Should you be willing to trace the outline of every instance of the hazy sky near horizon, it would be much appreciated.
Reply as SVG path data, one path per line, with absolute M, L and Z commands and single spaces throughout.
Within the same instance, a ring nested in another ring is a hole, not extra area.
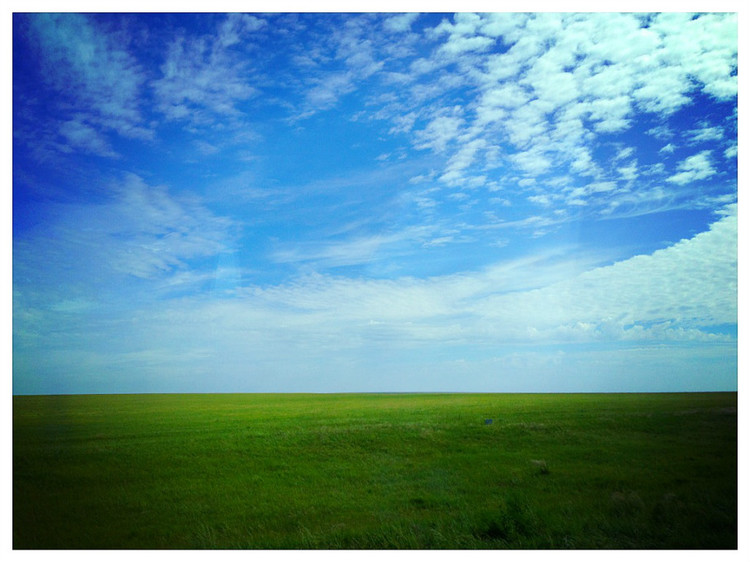
M 504 392 L 737 390 L 737 19 L 735 14 L 502 13 L 498 14 L 39 14 L 13 16 L 13 393 L 440 391 Z

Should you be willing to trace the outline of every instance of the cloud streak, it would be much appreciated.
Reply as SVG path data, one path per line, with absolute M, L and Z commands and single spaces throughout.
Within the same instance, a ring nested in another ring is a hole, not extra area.
M 155 92 L 159 109 L 168 119 L 185 120 L 194 124 L 205 126 L 213 124 L 218 116 L 233 116 L 238 117 L 242 114 L 236 105 L 257 94 L 257 90 L 249 82 L 252 72 L 242 51 L 237 49 L 243 38 L 263 28 L 266 24 L 264 19 L 245 14 L 230 14 L 214 36 L 198 37 L 178 37 L 170 42 L 166 59 L 160 68 L 162 76 L 151 84 Z
M 542 349 L 551 345 L 607 343 L 621 349 L 648 349 L 650 354 L 666 345 L 697 343 L 730 346 L 733 338 L 720 327 L 736 323 L 736 207 L 732 207 L 705 232 L 648 255 L 641 255 L 609 265 L 593 267 L 568 254 L 525 259 L 475 271 L 427 279 L 363 280 L 317 275 L 298 278 L 294 282 L 271 287 L 247 286 L 228 298 L 185 297 L 160 305 L 158 309 L 136 312 L 121 350 L 110 357 L 142 372 L 185 364 L 184 350 L 205 351 L 204 367 L 223 356 L 232 379 L 245 377 L 249 388 L 264 387 L 248 365 L 269 365 L 279 353 L 297 358 L 290 364 L 309 362 L 336 371 L 337 358 L 366 358 L 377 363 L 376 357 L 420 353 L 426 358 L 452 347 L 463 350 L 464 356 L 497 357 L 497 361 L 508 361 L 518 346 Z M 45 322 L 61 316 L 78 329 L 90 330 L 74 320 L 87 305 L 61 301 Z M 102 339 L 91 332 L 86 353 L 106 353 L 98 344 Z M 354 374 L 353 387 L 366 388 L 370 381 L 357 381 Z M 668 361 L 668 347 L 659 361 Z
M 168 277 L 186 269 L 193 260 L 214 256 L 227 251 L 232 238 L 230 221 L 214 215 L 193 198 L 175 196 L 162 186 L 149 186 L 140 177 L 131 174 L 111 185 L 111 195 L 96 203 L 73 203 L 49 205 L 44 212 L 44 221 L 14 241 L 15 264 L 14 275 L 36 291 L 44 287 L 56 294 L 66 290 L 85 295 L 89 288 L 98 287 L 98 291 L 110 291 L 113 283 L 131 284 L 135 279 L 152 280 Z M 77 263 L 86 264 L 83 268 L 76 267 Z
M 75 14 L 40 14 L 29 20 L 31 32 L 36 40 L 45 70 L 45 78 L 61 92 L 65 93 L 65 102 L 73 104 L 75 110 L 93 126 L 108 129 L 128 138 L 149 139 L 153 133 L 145 125 L 140 105 L 140 91 L 146 79 L 145 72 L 131 55 L 118 44 L 114 36 L 101 33 L 97 25 L 83 15 Z

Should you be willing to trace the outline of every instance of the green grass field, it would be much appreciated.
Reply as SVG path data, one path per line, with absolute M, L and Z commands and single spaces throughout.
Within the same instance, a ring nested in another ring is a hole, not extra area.
M 111 548 L 390 549 L 505 549 L 737 548 L 737 393 L 693 394 L 519 394 L 144 395 L 13 397 L 13 546 L 17 549 Z

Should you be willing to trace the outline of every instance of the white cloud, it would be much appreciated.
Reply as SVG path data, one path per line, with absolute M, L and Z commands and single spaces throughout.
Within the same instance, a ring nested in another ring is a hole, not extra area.
M 478 33 L 482 20 L 482 16 L 474 13 L 458 13 L 453 16 L 454 22 L 453 24 L 446 19 L 428 33 L 436 37 L 446 33 L 449 36 L 445 43 L 440 47 L 440 51 L 452 54 L 458 54 L 468 51 L 485 49 L 495 41 Z
M 635 148 L 631 147 L 627 147 L 620 149 L 615 157 L 615 160 L 621 160 L 627 158 L 631 156 L 635 153 Z
M 522 152 L 516 153 L 509 158 L 524 172 L 535 175 L 543 173 L 550 169 L 552 163 L 543 150 L 536 148 Z
M 638 175 L 638 167 L 636 162 L 631 162 L 629 165 L 622 167 L 617 168 L 618 173 L 620 174 L 620 178 L 625 181 L 631 181 L 637 179 Z
M 666 179 L 668 181 L 680 185 L 684 185 L 699 180 L 708 178 L 716 174 L 716 171 L 712 165 L 709 157 L 711 150 L 706 150 L 687 158 L 677 166 L 678 172 Z
M 40 47 L 40 61 L 45 79 L 57 94 L 53 100 L 54 109 L 61 120 L 60 131 L 66 138 L 70 147 L 103 156 L 115 156 L 104 133 L 113 131 L 125 138 L 147 140 L 154 134 L 146 125 L 141 110 L 142 88 L 145 81 L 145 72 L 126 50 L 129 38 L 125 32 L 114 29 L 105 30 L 94 24 L 90 18 L 81 14 L 53 14 L 43 13 L 29 15 L 30 28 Z M 32 100 L 22 99 L 19 103 L 25 104 Z
M 231 240 L 229 220 L 214 215 L 194 199 L 174 196 L 163 186 L 149 186 L 140 177 L 129 173 L 123 180 L 111 186 L 112 197 L 100 202 L 51 205 L 52 217 L 16 239 L 19 258 L 16 265 L 34 277 L 48 276 L 37 280 L 41 286 L 52 282 L 60 284 L 85 282 L 85 277 L 108 279 L 113 275 L 127 275 L 144 279 L 158 279 L 183 269 L 191 259 L 216 255 L 227 250 L 227 242 Z M 65 263 L 73 257 L 83 265 L 79 269 L 71 268 Z M 78 280 L 68 278 L 69 273 L 84 276 Z
M 429 122 L 425 128 L 415 133 L 416 142 L 416 147 L 422 149 L 429 148 L 437 152 L 441 152 L 445 151 L 447 147 L 458 135 L 460 128 L 464 123 L 463 119 L 457 116 L 449 115 L 443 115 L 435 118 Z
M 504 296 L 495 297 L 483 307 L 487 314 L 498 319 L 512 320 L 519 337 L 525 327 L 531 327 L 547 337 L 557 337 L 557 331 L 565 326 L 594 325 L 600 330 L 606 327 L 615 338 L 630 337 L 629 330 L 638 325 L 645 338 L 657 337 L 648 326 L 671 321 L 670 327 L 679 330 L 670 334 L 675 337 L 680 334 L 692 338 L 690 329 L 736 322 L 737 218 L 734 213 L 712 224 L 711 230 L 647 256 L 638 256 L 610 266 L 594 269 L 571 279 L 511 298 Z
M 465 182 L 466 178 L 461 173 L 475 161 L 477 152 L 484 148 L 487 142 L 483 139 L 474 139 L 463 146 L 457 153 L 452 156 L 447 165 L 446 171 L 440 178 L 441 181 L 454 185 L 458 185 Z
M 633 91 L 636 80 L 633 69 L 625 64 L 618 64 L 604 65 L 599 60 L 587 65 L 581 65 L 575 71 L 575 75 L 580 79 L 580 87 L 583 95 L 592 99 L 614 99 L 629 95 Z
M 419 17 L 419 13 L 406 13 L 392 16 L 385 20 L 384 26 L 387 30 L 395 32 L 402 32 L 409 31 L 414 21 Z
M 300 243 L 279 243 L 271 254 L 270 259 L 277 263 L 309 264 L 318 267 L 327 268 L 383 262 L 388 257 L 410 253 L 414 245 L 420 245 L 424 240 L 434 237 L 438 228 L 433 225 L 414 225 L 388 232 L 362 233 L 362 224 L 358 222 L 350 228 L 342 228 L 325 237 Z M 402 196 L 401 201 L 414 203 L 422 210 L 430 211 L 436 204 L 434 200 L 425 196 L 431 189 L 421 194 L 411 194 Z
M 723 100 L 732 99 L 737 93 L 737 75 L 732 76 L 732 71 L 737 68 L 737 15 L 732 13 L 724 14 L 706 14 L 694 19 L 688 14 L 664 13 L 655 18 L 653 26 L 656 30 L 664 35 L 664 43 L 668 50 L 664 54 L 667 59 L 678 60 L 685 65 L 685 71 L 696 78 L 706 93 Z
M 497 14 L 460 14 L 422 33 L 416 14 L 331 16 L 322 26 L 311 15 L 267 18 L 235 13 L 219 20 L 213 34 L 167 40 L 161 77 L 145 89 L 145 72 L 126 51 L 145 47 L 114 29 L 106 41 L 93 23 L 115 19 L 40 15 L 37 34 L 44 38 L 50 80 L 64 93 L 66 76 L 78 96 L 42 134 L 19 133 L 44 148 L 116 156 L 108 131 L 139 140 L 150 138 L 141 113 L 150 94 L 156 111 L 191 125 L 249 126 L 249 99 L 265 87 L 297 118 L 342 105 L 341 123 L 363 128 L 380 119 L 399 141 L 386 148 L 375 134 L 367 157 L 407 155 L 405 145 L 432 152 L 391 175 L 367 182 L 346 176 L 293 187 L 259 186 L 254 170 L 276 166 L 275 156 L 257 167 L 244 161 L 237 176 L 205 187 L 215 202 L 241 202 L 254 211 L 283 210 L 270 220 L 284 221 L 290 208 L 309 196 L 335 220 L 324 231 L 288 233 L 258 260 L 287 264 L 272 273 L 351 266 L 379 280 L 311 274 L 284 281 L 248 281 L 247 271 L 230 260 L 234 223 L 211 212 L 202 200 L 130 176 L 108 191 L 96 189 L 97 202 L 48 205 L 36 224 L 14 239 L 16 275 L 45 282 L 19 286 L 18 333 L 50 333 L 60 352 L 76 337 L 80 349 L 69 352 L 89 364 L 135 364 L 175 370 L 186 347 L 200 360 L 191 367 L 209 373 L 212 361 L 221 356 L 236 374 L 307 367 L 309 373 L 345 361 L 391 358 L 409 347 L 425 357 L 450 345 L 491 354 L 512 344 L 527 346 L 604 342 L 649 350 L 665 344 L 734 341 L 714 325 L 736 323 L 736 215 L 734 209 L 703 233 L 659 251 L 606 266 L 614 256 L 582 254 L 579 247 L 456 274 L 423 279 L 400 277 L 385 257 L 441 256 L 440 247 L 463 243 L 472 264 L 476 254 L 514 255 L 524 243 L 499 236 L 518 229 L 528 238 L 543 235 L 578 217 L 631 216 L 678 206 L 709 209 L 736 200 L 736 194 L 681 187 L 719 174 L 719 158 L 738 155 L 729 130 L 699 121 L 689 135 L 675 135 L 664 124 L 644 132 L 660 140 L 660 155 L 645 155 L 612 136 L 644 122 L 663 123 L 701 92 L 723 101 L 736 95 L 736 16 L 729 14 Z M 267 34 L 292 45 L 293 53 L 274 70 L 277 52 L 260 61 L 252 55 L 262 39 L 253 34 Z M 121 291 L 145 296 L 126 319 L 104 300 Z M 184 142 L 194 153 L 213 154 L 225 146 L 226 127 L 211 137 Z M 210 283 L 215 293 L 156 301 L 149 295 Z M 497 364 L 559 365 L 556 358 L 522 352 Z M 123 334 L 122 353 L 113 358 L 97 328 L 112 322 L 101 334 Z M 354 215 L 371 202 L 379 207 L 366 220 Z M 356 195 L 328 206 L 336 189 Z M 684 158 L 693 142 L 712 148 Z M 355 117 L 341 99 L 354 92 Z M 490 242 L 507 248 L 495 254 Z M 273 230 L 258 229 L 259 240 Z
M 205 156 L 215 154 L 221 151 L 219 147 L 204 140 L 199 139 L 194 141 L 194 145 L 200 154 Z
M 244 35 L 257 31 L 266 26 L 266 21 L 258 17 L 248 14 L 230 13 L 218 29 L 218 41 L 222 47 L 228 47 L 238 43 L 242 40 Z
M 315 85 L 308 90 L 306 98 L 311 107 L 320 110 L 332 107 L 336 104 L 340 97 L 355 90 L 354 75 L 349 71 L 342 71 L 331 73 L 317 80 Z
M 246 59 L 232 48 L 238 43 L 239 34 L 249 27 L 236 17 L 229 16 L 216 37 L 178 37 L 169 43 L 166 60 L 161 66 L 162 77 L 152 83 L 158 102 L 158 107 L 169 119 L 184 120 L 203 125 L 211 124 L 217 114 L 224 116 L 240 116 L 236 104 L 256 94 L 256 90 L 250 83 Z
M 674 137 L 674 133 L 668 126 L 664 125 L 660 125 L 650 129 L 646 131 L 647 134 L 656 138 L 663 141 L 668 140 Z
M 293 283 L 271 287 L 249 287 L 232 301 L 208 303 L 201 315 L 211 313 L 217 326 L 234 325 L 243 333 L 256 333 L 262 329 L 270 341 L 284 334 L 284 339 L 324 346 L 326 350 L 367 345 L 379 342 L 396 348 L 415 343 L 497 345 L 511 342 L 550 343 L 565 341 L 725 341 L 725 336 L 712 335 L 713 326 L 736 323 L 737 317 L 737 226 L 736 207 L 730 207 L 727 215 L 713 224 L 709 230 L 649 255 L 641 255 L 607 266 L 595 267 L 592 259 L 580 254 L 571 260 L 562 255 L 537 256 L 497 265 L 483 270 L 427 279 L 362 280 L 319 275 L 302 276 Z M 176 325 L 185 325 L 179 318 L 174 318 Z
M 730 361 L 720 377 L 732 376 L 731 356 L 736 340 L 715 327 L 737 324 L 737 216 L 734 204 L 707 231 L 656 252 L 601 266 L 602 256 L 582 255 L 577 248 L 500 263 L 486 269 L 430 278 L 367 279 L 308 274 L 282 284 L 265 286 L 251 285 L 232 292 L 192 296 L 129 308 L 126 317 L 116 314 L 117 306 L 93 306 L 88 298 L 63 297 L 40 309 L 19 287 L 13 296 L 20 313 L 14 317 L 18 372 L 76 373 L 107 366 L 109 391 L 132 380 L 132 372 L 154 378 L 173 391 L 186 380 L 203 389 L 207 378 L 230 389 L 263 389 L 273 374 L 271 387 L 320 390 L 315 373 L 325 372 L 329 390 L 373 390 L 400 380 L 405 390 L 436 389 L 436 379 L 419 377 L 419 369 L 449 370 L 456 391 L 474 383 L 486 390 L 498 384 L 498 365 L 513 366 L 529 376 L 543 376 L 529 388 L 558 389 L 548 369 L 560 373 L 582 368 L 585 375 L 574 377 L 581 391 L 612 383 L 612 370 L 623 372 L 616 379 L 627 388 L 642 390 L 657 381 L 666 388 L 681 387 L 679 376 L 689 376 L 688 385 L 706 379 L 691 370 L 707 361 Z M 161 193 L 149 204 L 136 207 L 149 210 L 138 230 L 155 231 L 162 222 L 172 224 L 186 217 L 184 205 L 171 204 Z M 572 342 L 605 346 L 550 352 L 545 346 Z M 48 334 L 43 347 L 34 354 L 25 351 L 39 334 Z M 633 365 L 648 367 L 652 382 L 628 379 L 640 372 Z M 434 359 L 452 349 L 465 363 Z M 388 379 L 384 372 L 400 372 L 398 379 Z M 136 199 L 148 196 L 136 189 Z
M 666 114 L 671 114 L 687 100 L 683 94 L 691 87 L 682 67 L 662 64 L 657 55 L 661 52 L 657 47 L 656 54 L 643 54 L 630 64 L 623 58 L 619 63 L 625 65 L 623 70 L 628 76 L 626 94 L 632 95 L 634 101 L 648 111 Z
M 295 106 L 292 120 L 305 119 L 318 112 L 334 108 L 341 98 L 363 86 L 371 77 L 378 76 L 386 83 L 409 83 L 413 78 L 401 69 L 386 69 L 384 59 L 399 60 L 412 54 L 409 46 L 415 39 L 409 33 L 402 33 L 396 42 L 384 37 L 372 14 L 334 16 L 325 29 L 316 29 L 311 24 L 305 41 L 295 47 L 304 53 L 295 59 L 304 61 L 299 72 L 290 77 L 295 83 L 295 88 L 303 99 L 299 106 Z M 395 16 L 391 25 L 408 27 L 408 18 L 402 20 Z M 379 92 L 380 104 L 388 97 Z M 383 24 L 388 29 L 388 19 Z M 288 87 L 288 83 L 281 86 Z
M 410 66 L 422 75 L 408 90 L 413 105 L 430 100 L 429 112 L 422 106 L 420 116 L 430 115 L 427 126 L 414 132 L 414 145 L 446 156 L 443 178 L 455 183 L 472 174 L 472 169 L 483 163 L 482 175 L 493 181 L 491 172 L 513 163 L 523 174 L 542 175 L 566 165 L 570 172 L 595 178 L 603 173 L 592 156 L 591 147 L 599 136 L 625 132 L 644 111 L 665 118 L 691 102 L 696 87 L 724 100 L 718 85 L 736 69 L 736 20 L 733 16 L 649 15 L 625 14 L 543 14 L 460 14 L 439 24 L 426 37 L 437 42 L 431 58 L 417 60 Z M 457 169 L 457 162 L 467 162 L 467 143 L 483 139 L 486 147 L 502 145 L 504 150 L 486 151 L 484 160 Z M 709 167 L 679 170 L 669 181 L 676 184 L 708 177 Z M 457 113 L 451 105 L 441 105 L 441 96 L 453 100 L 447 93 L 459 89 L 466 98 L 465 111 Z M 634 160 L 616 170 L 621 182 L 632 182 L 640 174 Z M 709 127 L 694 133 L 695 140 L 719 141 L 720 129 Z M 508 48 L 504 53 L 483 53 L 491 38 Z M 446 65 L 447 54 L 464 52 L 456 68 Z M 649 132 L 662 138 L 670 132 L 663 126 Z M 714 62 L 718 65 L 713 75 L 705 69 Z M 428 72 L 438 77 L 443 87 L 438 88 Z M 618 154 L 620 160 L 632 155 Z M 677 146 L 667 145 L 665 151 Z
M 528 200 L 534 203 L 547 207 L 551 206 L 556 198 L 550 194 L 543 194 L 539 195 L 529 196 Z
M 546 116 L 549 107 L 542 102 L 535 100 L 512 112 L 504 125 L 504 129 L 508 135 L 511 142 L 518 147 L 524 148 L 528 147 L 530 143 L 544 137 L 548 130 L 549 126 Z
M 672 153 L 675 151 L 676 147 L 673 143 L 668 143 L 668 144 L 662 147 L 659 151 L 659 152 Z
M 629 96 L 619 96 L 596 99 L 584 104 L 590 119 L 594 120 L 594 131 L 601 133 L 610 133 L 622 131 L 628 128 L 630 124 L 628 117 L 631 113 L 632 105 Z
M 688 131 L 687 136 L 692 143 L 699 143 L 709 141 L 714 141 L 721 140 L 725 134 L 721 127 L 712 127 L 703 125 L 702 127 Z
M 494 42 L 491 38 L 480 36 L 466 37 L 453 35 L 446 43 L 441 46 L 442 51 L 451 55 L 459 55 L 468 51 L 483 51 L 490 47 Z
M 514 42 L 520 39 L 522 33 L 523 23 L 528 19 L 529 14 L 524 13 L 502 12 L 489 13 L 481 14 L 482 19 L 480 27 L 482 34 L 491 37 L 500 37 L 507 41 Z
M 60 123 L 59 133 L 66 139 L 69 146 L 75 149 L 100 156 L 109 157 L 116 157 L 117 155 L 113 150 L 108 140 L 96 129 L 88 125 L 81 120 L 76 119 Z
M 490 88 L 482 96 L 478 110 L 479 113 L 491 111 L 495 112 L 499 109 L 506 110 L 510 110 L 518 108 L 527 103 L 530 99 L 529 94 L 519 85 L 513 83 Z M 480 121 L 486 121 L 495 120 L 480 117 Z M 496 115 L 502 116 L 507 115 L 503 112 Z
M 577 99 L 580 95 L 578 83 L 574 75 L 564 70 L 561 64 L 549 60 L 546 55 L 538 58 L 522 79 L 522 84 L 530 86 L 539 99 L 550 103 L 552 107 L 558 108 Z

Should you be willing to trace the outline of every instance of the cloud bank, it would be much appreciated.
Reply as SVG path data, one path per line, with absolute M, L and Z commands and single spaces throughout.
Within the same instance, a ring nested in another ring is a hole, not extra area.
M 277 389 L 299 374 L 297 389 L 309 390 L 324 380 L 323 389 L 367 389 L 396 390 L 405 388 L 395 375 L 409 365 L 411 389 L 447 389 L 447 370 L 456 367 L 461 383 L 453 385 L 496 390 L 531 390 L 542 380 L 559 389 L 580 390 L 587 384 L 577 377 L 575 384 L 549 377 L 564 358 L 566 372 L 591 360 L 602 367 L 596 387 L 603 390 L 631 389 L 647 379 L 646 373 L 667 365 L 670 373 L 697 354 L 731 363 L 737 317 L 736 206 L 729 206 L 709 230 L 648 255 L 640 255 L 610 265 L 594 266 L 572 252 L 535 256 L 474 271 L 425 279 L 367 280 L 314 274 L 274 287 L 245 286 L 231 293 L 180 297 L 128 311 L 87 314 L 85 303 L 64 301 L 47 310 L 27 308 L 19 318 L 20 346 L 58 328 L 45 351 L 19 365 L 46 363 L 62 373 L 78 373 L 86 365 L 108 370 L 115 388 L 131 388 L 127 373 L 138 373 L 139 383 L 156 390 L 172 385 L 188 388 L 202 377 L 215 377 L 226 389 L 259 390 Z M 714 381 L 699 381 L 694 363 L 683 380 L 690 388 L 713 388 Z M 626 370 L 630 361 L 642 362 L 644 371 Z M 454 356 L 452 360 L 435 365 L 437 357 Z M 96 380 L 86 380 L 87 389 L 96 388 Z M 718 382 L 728 383 L 724 373 Z M 430 368 L 443 375 L 430 375 Z

